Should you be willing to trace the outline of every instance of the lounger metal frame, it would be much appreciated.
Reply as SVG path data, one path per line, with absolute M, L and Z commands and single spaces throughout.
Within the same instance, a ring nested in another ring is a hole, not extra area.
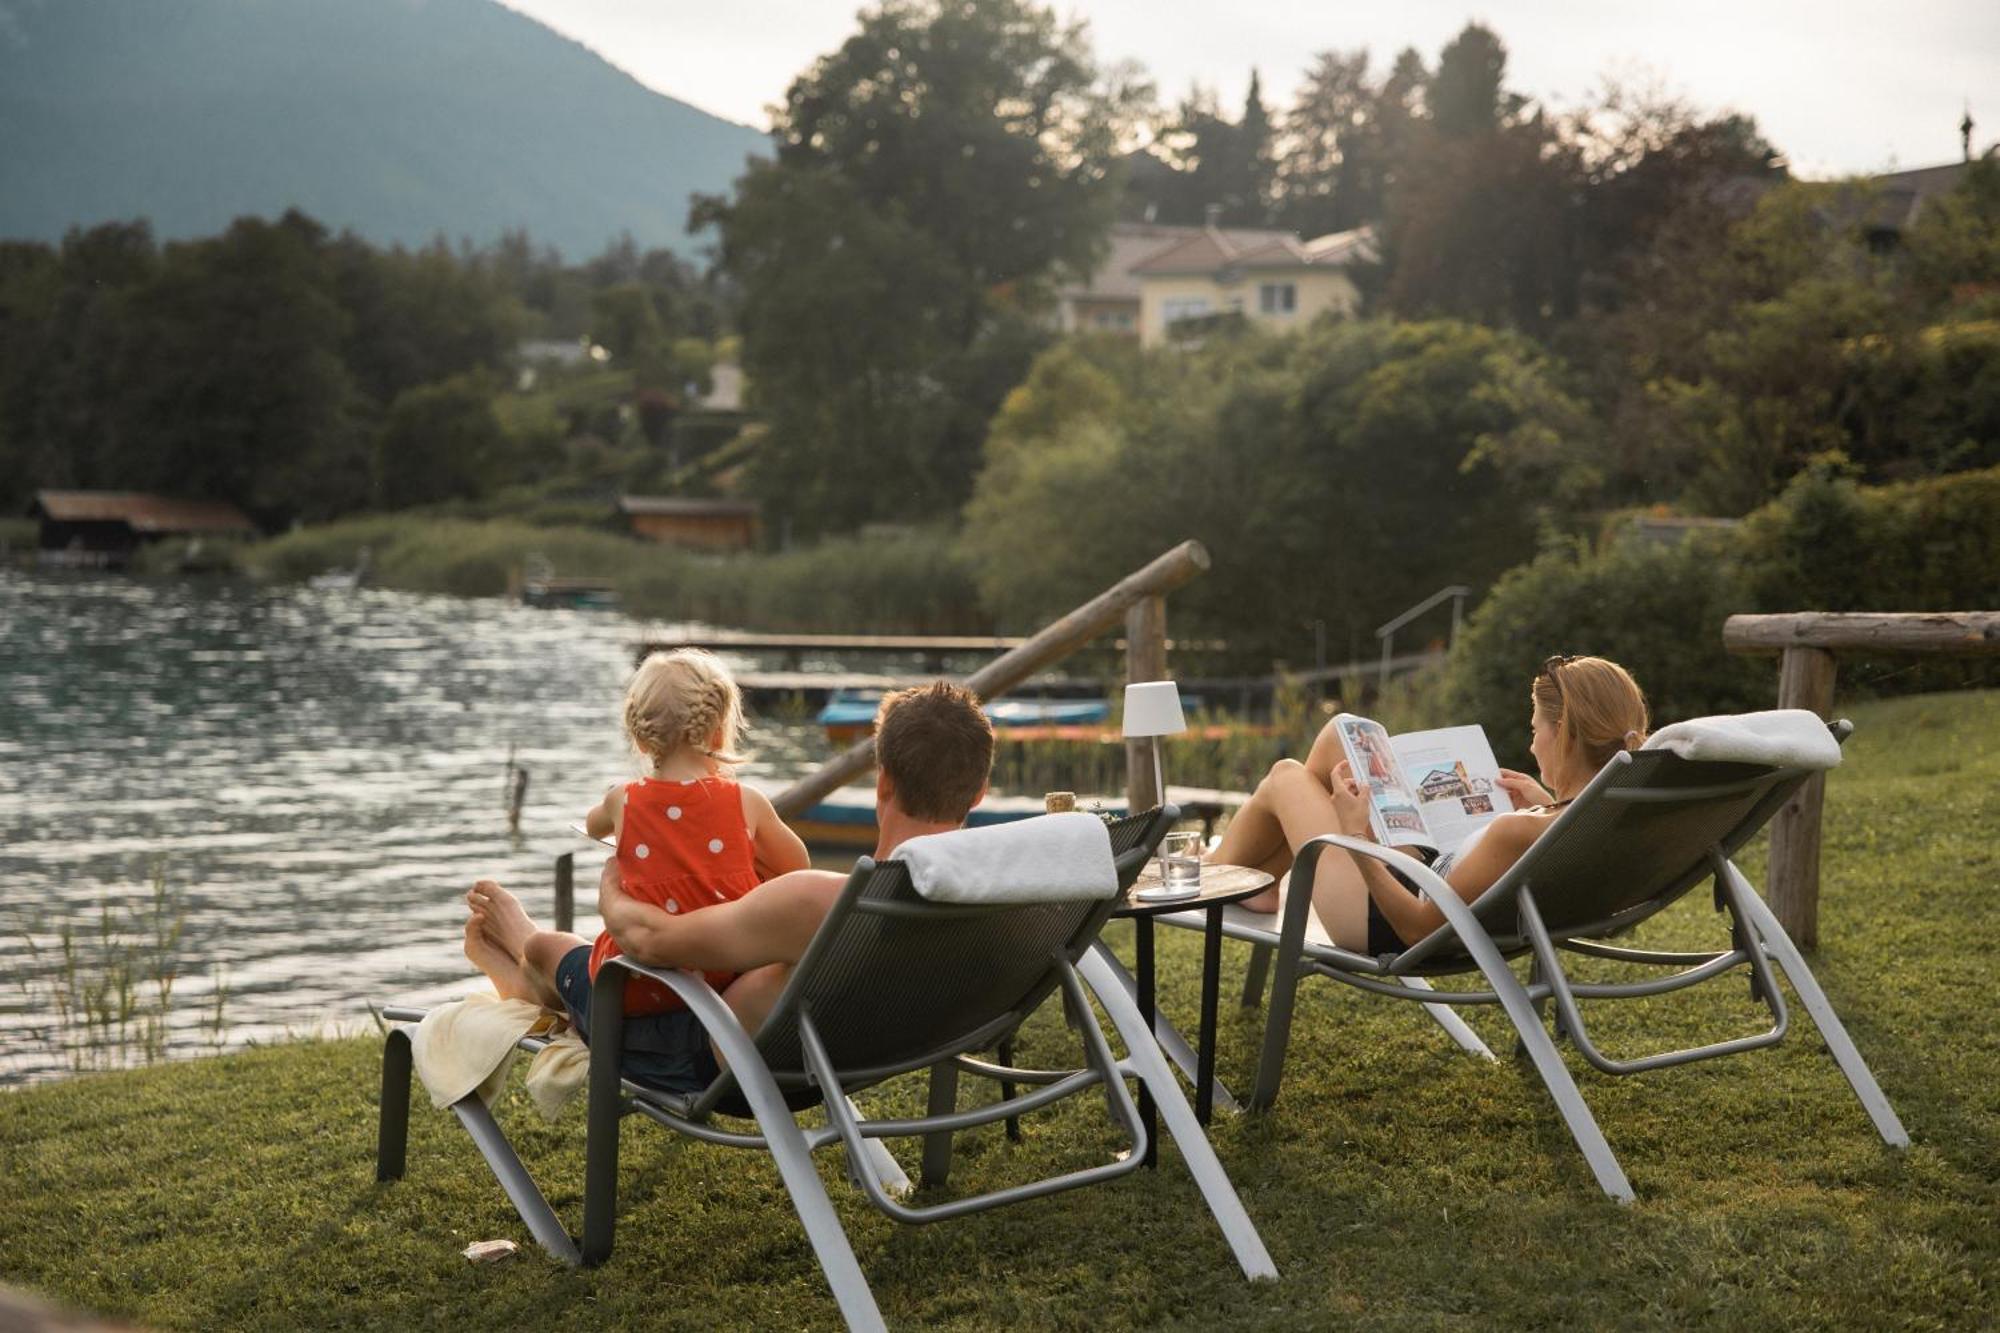
M 772 1156 L 846 1322 L 857 1328 L 882 1328 L 879 1310 L 811 1159 L 814 1151 L 838 1142 L 847 1149 L 848 1174 L 875 1207 L 901 1223 L 929 1223 L 1113 1179 L 1140 1168 L 1148 1144 L 1127 1078 L 1143 1081 L 1246 1277 L 1275 1278 L 1276 1268 L 1134 1003 L 1091 946 L 1117 900 L 992 906 L 938 904 L 917 897 L 901 864 L 861 858 L 766 1022 L 753 1039 L 700 975 L 611 959 L 594 984 L 582 1239 L 573 1241 L 476 1095 L 452 1106 L 538 1242 L 567 1264 L 599 1264 L 610 1256 L 615 1232 L 620 1121 L 634 1114 L 706 1143 L 764 1150 Z M 920 1207 L 896 1197 L 909 1186 L 882 1139 L 921 1137 L 924 1184 L 945 1184 L 954 1133 L 1017 1116 L 1098 1088 L 1131 1147 L 1112 1160 L 1027 1183 Z M 716 1043 L 727 1065 L 722 1075 L 700 1094 L 675 1095 L 636 1084 L 618 1075 L 626 974 L 649 976 L 679 994 Z M 976 1057 L 1009 1036 L 1052 993 L 1058 993 L 1083 1048 L 1083 1068 L 1048 1072 Z M 377 1178 L 390 1181 L 404 1174 L 410 1085 L 410 1034 L 395 1027 L 385 1047 Z M 850 1095 L 894 1076 L 929 1071 L 928 1115 L 911 1119 L 865 1120 Z M 1171 806 L 1111 826 L 1121 890 L 1129 885 L 1179 813 Z M 936 957 L 930 979 L 958 992 L 917 1008 L 903 980 L 919 970 L 907 952 L 924 944 L 983 962 L 970 969 Z M 965 1111 L 955 1109 L 961 1072 L 1002 1083 L 1002 1100 Z M 1100 1004 L 1129 1051 L 1117 1059 L 1090 1005 Z M 794 1113 L 823 1104 L 828 1124 L 804 1128 Z M 754 1131 L 716 1125 L 717 1116 L 752 1119 Z M 391 1008 L 384 1016 L 402 1022 L 419 1020 L 422 1011 Z M 902 1040 L 898 1024 L 922 1031 Z
M 1288 890 L 1275 930 L 1238 911 L 1225 922 L 1225 933 L 1254 945 L 1243 1001 L 1254 1005 L 1273 954 L 1275 972 L 1250 1109 L 1269 1109 L 1278 1096 L 1300 979 L 1319 975 L 1371 994 L 1420 1003 L 1463 1048 L 1492 1060 L 1486 1044 L 1447 1006 L 1465 1004 L 1500 1005 L 1516 1032 L 1516 1053 L 1531 1060 L 1606 1195 L 1627 1203 L 1634 1193 L 1555 1045 L 1565 1039 L 1594 1067 L 1609 1075 L 1628 1075 L 1775 1045 L 1789 1030 L 1789 1013 L 1772 966 L 1784 972 L 1881 1137 L 1893 1147 L 1907 1147 L 1907 1134 L 1793 941 L 1730 857 L 1812 776 L 1807 770 L 1746 764 L 1694 763 L 1660 751 L 1618 754 L 1507 873 L 1470 905 L 1422 861 L 1371 841 L 1332 834 L 1313 838 L 1298 850 L 1290 884 L 1310 886 L 1320 857 L 1332 847 L 1390 865 L 1446 918 L 1440 929 L 1397 953 L 1374 957 L 1306 940 L 1311 892 Z M 1613 1058 L 1593 1042 L 1578 1000 L 1646 998 L 1713 980 L 1741 966 L 1749 970 L 1751 993 L 1769 1010 L 1770 1026 L 1762 1032 L 1634 1058 Z M 1669 906 L 1705 879 L 1713 882 L 1715 909 L 1729 920 L 1730 947 L 1708 953 L 1647 950 L 1604 943 Z M 1562 966 L 1564 952 L 1672 970 L 1669 975 L 1631 982 L 1574 982 Z M 1430 978 L 1477 973 L 1485 988 L 1436 990 Z M 1524 983 L 1508 964 L 1525 954 L 1532 961 Z M 1829 725 L 1842 742 L 1853 728 L 1844 720 Z M 1553 1035 L 1543 1022 L 1549 1004 L 1556 1010 Z

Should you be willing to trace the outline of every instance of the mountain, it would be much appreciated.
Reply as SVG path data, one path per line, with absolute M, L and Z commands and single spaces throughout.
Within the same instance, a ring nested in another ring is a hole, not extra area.
M 683 229 L 692 192 L 725 192 L 750 155 L 769 153 L 768 137 L 646 89 L 585 48 L 490 0 L 0 0 L 0 238 L 57 239 L 70 227 L 145 216 L 162 239 L 214 234 L 240 214 L 276 215 L 290 206 L 379 243 L 423 244 L 440 234 L 485 243 L 516 227 L 576 260 L 596 254 L 624 231 L 643 247 L 696 248 Z

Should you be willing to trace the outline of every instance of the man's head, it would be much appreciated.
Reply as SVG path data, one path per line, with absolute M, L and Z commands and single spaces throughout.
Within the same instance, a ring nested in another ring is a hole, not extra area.
M 993 755 L 994 732 L 973 693 L 949 682 L 938 682 L 885 695 L 877 716 L 875 742 L 880 778 L 878 791 L 912 819 L 941 824 L 959 825 L 985 792 Z

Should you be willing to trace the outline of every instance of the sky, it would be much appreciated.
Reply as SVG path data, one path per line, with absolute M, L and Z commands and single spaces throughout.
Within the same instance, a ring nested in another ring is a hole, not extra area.
M 1100 60 L 1139 62 L 1170 105 L 1196 84 L 1216 90 L 1226 108 L 1240 109 L 1251 67 L 1260 70 L 1266 106 L 1282 108 L 1315 52 L 1366 47 L 1382 69 L 1403 46 L 1415 46 L 1429 61 L 1468 20 L 1485 22 L 1509 49 L 1509 88 L 1564 109 L 1586 101 L 1609 75 L 1628 83 L 1652 84 L 1705 110 L 1749 112 L 1802 176 L 1820 177 L 1940 164 L 1960 157 L 1958 122 L 1971 103 L 1975 152 L 2000 139 L 2000 0 L 1486 0 L 1409 0 L 1364 5 L 1323 0 L 1055 0 L 1058 13 L 1088 22 Z M 645 85 L 715 114 L 762 130 L 792 77 L 851 34 L 858 5 L 846 0 L 501 0 L 589 47 Z

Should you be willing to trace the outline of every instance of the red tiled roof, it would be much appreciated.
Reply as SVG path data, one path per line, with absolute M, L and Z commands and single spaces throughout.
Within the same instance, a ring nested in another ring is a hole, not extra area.
M 255 525 L 235 506 L 226 502 L 177 499 L 144 493 L 46 490 L 37 493 L 35 507 L 48 518 L 66 522 L 126 522 L 135 532 L 158 535 L 188 533 L 256 533 Z

